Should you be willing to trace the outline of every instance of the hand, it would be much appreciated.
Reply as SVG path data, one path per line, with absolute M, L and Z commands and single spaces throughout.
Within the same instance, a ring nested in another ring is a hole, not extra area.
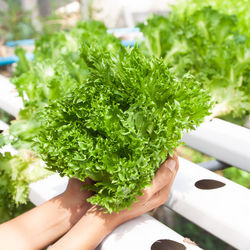
M 67 232 L 86 212 L 90 208 L 90 204 L 85 200 L 92 195 L 92 192 L 85 189 L 81 189 L 84 184 L 90 184 L 90 180 L 88 178 L 84 183 L 73 177 L 69 182 L 65 192 L 59 195 L 37 207 L 7 222 L 0 225 L 0 240 L 1 244 L 0 249 L 32 250 L 33 249 L 42 249 L 52 243 Z
M 138 197 L 138 201 L 133 204 L 129 210 L 127 209 L 122 211 L 116 216 L 118 220 L 117 223 L 118 225 L 126 221 L 136 217 L 164 204 L 167 201 L 170 191 L 172 185 L 176 175 L 179 168 L 179 163 L 177 154 L 174 154 L 173 158 L 169 157 L 160 167 L 157 172 L 152 182 L 151 186 L 147 187 L 143 190 L 143 195 Z
M 158 170 L 151 186 L 146 188 L 143 192 L 143 195 L 138 197 L 138 201 L 133 204 L 129 211 L 128 209 L 112 214 L 105 213 L 96 206 L 92 206 L 72 229 L 50 248 L 51 250 L 60 249 L 70 249 L 75 250 L 79 249 L 90 250 L 94 249 L 103 239 L 119 225 L 130 219 L 134 218 L 155 208 L 165 203 L 169 195 L 171 187 L 179 167 L 178 158 L 175 154 L 173 158 L 168 158 L 161 166 Z
M 74 220 L 73 224 L 79 220 L 91 206 L 91 204 L 87 202 L 87 198 L 89 198 L 92 194 L 93 196 L 93 192 L 83 188 L 84 185 L 89 185 L 93 182 L 88 178 L 83 182 L 78 179 L 74 178 L 70 178 L 67 187 L 65 191 L 62 195 L 62 200 L 64 204 L 64 206 L 69 207 L 74 215 L 78 214 L 76 215 L 78 216 L 73 216 Z

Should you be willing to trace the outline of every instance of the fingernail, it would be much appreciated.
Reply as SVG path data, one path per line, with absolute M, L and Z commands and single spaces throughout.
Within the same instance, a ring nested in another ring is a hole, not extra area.
M 172 159 L 172 160 L 169 161 L 167 165 L 167 167 L 171 170 L 169 171 L 174 172 L 176 165 L 176 161 Z

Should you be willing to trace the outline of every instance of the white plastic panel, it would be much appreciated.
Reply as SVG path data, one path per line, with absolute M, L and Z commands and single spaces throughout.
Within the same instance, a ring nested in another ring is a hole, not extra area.
M 0 76 L 0 108 L 4 110 L 10 114 L 16 117 L 21 109 L 23 108 L 23 105 L 22 98 L 18 96 L 18 92 L 17 91 L 12 83 L 10 83 L 9 79 L 1 75 Z
M 204 123 L 194 131 L 189 132 L 189 133 L 184 135 L 183 140 L 187 145 L 202 152 L 214 157 L 219 160 L 247 171 L 250 172 L 250 129 L 246 128 L 215 118 L 211 121 Z
M 231 181 L 223 177 L 186 160 L 179 158 L 180 162 L 180 168 L 172 188 L 170 198 L 166 204 L 170 208 L 203 228 L 238 249 L 246 250 L 250 250 L 250 190 Z M 225 184 L 225 186 L 215 189 L 205 190 L 207 189 L 200 189 L 195 186 L 196 182 L 203 179 L 206 179 L 219 181 Z

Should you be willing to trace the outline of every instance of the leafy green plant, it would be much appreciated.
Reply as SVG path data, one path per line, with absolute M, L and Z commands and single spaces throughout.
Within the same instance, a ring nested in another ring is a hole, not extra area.
M 96 21 L 90 21 L 86 22 L 80 22 L 70 31 L 61 31 L 52 35 L 45 34 L 36 40 L 36 45 L 34 53 L 35 59 L 31 62 L 25 58 L 25 50 L 18 48 L 16 52 L 20 59 L 15 72 L 15 77 L 11 80 L 15 84 L 20 96 L 23 97 L 24 107 L 19 114 L 17 120 L 12 122 L 10 129 L 10 133 L 13 138 L 12 143 L 15 147 L 31 149 L 32 140 L 37 132 L 40 124 L 39 110 L 50 101 L 66 95 L 71 89 L 84 83 L 88 74 L 88 68 L 85 62 L 80 55 L 80 44 L 84 41 L 95 44 L 101 44 L 105 49 L 117 51 L 121 47 L 120 40 L 116 38 L 111 34 L 107 34 L 107 30 L 103 23 Z
M 190 14 L 207 6 L 211 6 L 212 8 L 229 15 L 236 15 L 238 20 L 237 25 L 237 29 L 241 33 L 247 35 L 249 34 L 250 22 L 249 24 L 250 16 L 250 9 L 249 0 L 202 0 L 204 1 L 196 0 L 178 0 L 177 5 L 173 8 L 179 13 L 187 12 Z
M 21 1 L 19 0 L 3 0 L 7 7 L 7 10 L 0 10 L 0 37 L 7 41 L 12 40 L 17 40 L 29 38 L 33 38 L 36 34 L 37 33 L 32 23 L 30 12 L 22 10 L 21 5 Z
M 70 31 L 61 31 L 51 35 L 45 34 L 36 40 L 35 57 L 32 62 L 26 59 L 25 52 L 22 48 L 17 48 L 16 52 L 20 60 L 15 71 L 15 76 L 10 80 L 15 84 L 20 96 L 23 97 L 24 108 L 20 111 L 16 120 L 11 122 L 9 131 L 9 135 L 0 135 L 0 147 L 10 143 L 17 149 L 31 149 L 34 137 L 38 134 L 41 119 L 39 111 L 50 101 L 64 96 L 74 87 L 84 84 L 86 78 L 88 74 L 88 68 L 81 55 L 80 48 L 82 41 L 101 45 L 109 50 L 118 50 L 121 46 L 120 41 L 112 35 L 107 34 L 104 24 L 94 21 L 80 22 Z M 13 157 L 7 154 L 1 157 L 1 167 L 3 171 L 0 180 L 1 184 L 0 201 L 0 220 L 5 220 L 18 214 L 25 209 L 29 207 L 24 204 L 27 200 L 28 182 L 36 180 L 31 176 L 27 176 L 27 172 L 31 163 L 33 164 L 33 159 L 35 154 L 34 151 L 31 158 L 18 155 Z M 38 166 L 36 174 L 37 179 L 46 177 L 43 172 Z M 15 198 L 17 192 L 21 192 L 20 200 Z
M 208 89 L 219 105 L 215 111 L 217 116 L 225 115 L 231 113 L 236 117 L 240 117 L 246 114 L 250 109 L 250 76 L 249 72 L 250 66 L 249 42 L 248 38 L 244 33 L 240 33 L 237 24 L 237 17 L 233 15 L 224 14 L 209 7 L 205 7 L 192 12 L 184 11 L 179 14 L 176 7 L 173 11 L 167 18 L 155 15 L 148 19 L 146 24 L 138 24 L 145 37 L 141 47 L 144 53 L 162 58 L 180 78 L 187 72 L 191 72 L 202 83 L 204 88 Z
M 4 154 L 0 153 L 0 223 L 13 217 L 18 214 L 24 209 L 31 207 L 29 204 L 26 206 L 28 198 L 28 188 L 30 183 L 47 176 L 51 173 L 45 169 L 42 162 L 39 158 L 35 157 L 33 153 L 28 151 L 20 150 L 17 155 L 13 156 L 9 153 Z
M 92 46 L 84 44 L 81 51 L 81 55 L 88 66 L 89 74 L 85 83 L 69 92 L 68 96 L 50 103 L 44 110 L 42 118 L 42 124 L 37 141 L 37 149 L 49 169 L 71 177 L 76 177 L 83 181 L 86 177 L 91 177 L 96 183 L 88 188 L 93 190 L 97 193 L 88 200 L 93 204 L 98 204 L 109 212 L 116 211 L 129 207 L 139 194 L 140 196 L 144 187 L 149 185 L 158 167 L 166 158 L 167 154 L 173 155 L 173 151 L 180 143 L 182 131 L 192 129 L 201 122 L 211 106 L 209 95 L 200 88 L 200 84 L 189 75 L 184 76 L 183 80 L 177 80 L 161 59 L 144 57 L 137 47 L 130 49 L 121 48 L 120 53 L 113 53 L 101 48 L 96 43 Z

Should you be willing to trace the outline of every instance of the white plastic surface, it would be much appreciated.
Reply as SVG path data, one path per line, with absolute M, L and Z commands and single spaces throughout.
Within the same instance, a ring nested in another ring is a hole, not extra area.
M 54 174 L 44 179 L 30 184 L 29 189 L 29 200 L 34 204 L 37 206 L 54 197 L 65 191 L 69 179 L 66 177 L 61 178 L 59 174 Z
M 23 106 L 22 98 L 18 96 L 18 93 L 15 87 L 12 83 L 10 83 L 9 79 L 1 75 L 0 76 L 0 108 L 4 110 L 14 116 L 17 117 L 18 114 L 21 108 L 22 110 Z
M 197 250 L 201 248 L 192 244 L 188 244 L 184 239 L 184 237 L 178 234 L 174 231 L 152 217 L 146 214 L 141 216 L 127 222 L 123 224 L 118 227 L 107 237 L 103 241 L 95 250 L 150 250 L 153 243 L 158 240 L 165 239 L 175 241 L 182 244 L 189 250 Z
M 231 245 L 238 249 L 245 250 L 250 250 L 250 190 L 231 181 L 223 177 L 186 160 L 179 158 L 180 162 L 180 168 L 172 188 L 168 202 L 166 203 L 168 207 L 190 220 Z M 219 181 L 227 185 L 216 189 L 208 190 L 197 189 L 194 184 L 201 179 L 209 179 Z
M 250 172 L 250 129 L 246 128 L 215 118 L 212 121 L 203 123 L 196 130 L 184 135 L 183 140 L 187 145 L 191 147 L 216 158 L 216 159 Z
M 0 130 L 2 130 L 3 131 L 8 129 L 9 127 L 9 125 L 4 122 L 0 120 Z

